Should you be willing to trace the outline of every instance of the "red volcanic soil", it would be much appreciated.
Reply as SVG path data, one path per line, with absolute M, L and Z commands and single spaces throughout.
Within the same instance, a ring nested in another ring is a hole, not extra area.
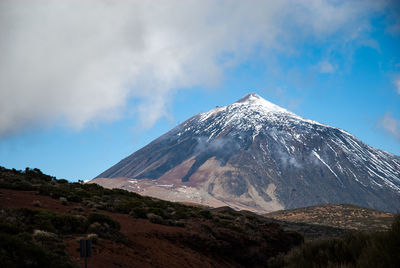
M 194 232 L 186 227 L 173 227 L 155 224 L 146 220 L 130 218 L 128 215 L 96 210 L 98 212 L 109 215 L 119 222 L 121 226 L 121 232 L 127 236 L 128 240 L 126 244 L 103 239 L 99 239 L 97 243 L 93 245 L 93 256 L 88 259 L 88 267 L 197 267 L 231 267 L 236 265 L 224 260 L 209 256 L 198 251 L 192 249 L 179 242 L 181 237 L 184 240 L 191 236 Z M 40 209 L 33 205 L 33 201 L 38 200 L 41 208 L 57 213 L 72 214 L 76 214 L 76 207 L 85 209 L 81 214 L 89 214 L 93 210 L 80 204 L 71 202 L 67 205 L 62 205 L 60 201 L 51 198 L 51 197 L 39 195 L 34 191 L 20 191 L 4 189 L 0 189 L 0 208 L 21 208 Z M 79 254 L 79 249 L 78 236 L 65 236 L 64 240 L 67 250 L 71 257 L 71 260 L 81 266 L 83 261 Z

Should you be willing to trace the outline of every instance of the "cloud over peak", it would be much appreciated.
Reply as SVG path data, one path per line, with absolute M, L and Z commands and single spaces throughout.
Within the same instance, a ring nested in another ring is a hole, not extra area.
M 218 84 L 226 69 L 245 61 L 255 48 L 265 51 L 276 50 L 281 53 L 296 50 L 299 43 L 310 42 L 322 42 L 335 36 L 337 44 L 365 38 L 370 26 L 369 22 L 372 15 L 383 10 L 386 2 L 362 1 L 258 1 L 111 1 L 104 0 L 88 1 L 19 1 L 5 0 L 0 2 L 0 30 L 2 34 L 0 41 L 0 130 L 0 136 L 20 131 L 31 126 L 49 125 L 62 121 L 65 125 L 80 128 L 94 120 L 113 120 L 121 116 L 129 100 L 137 98 L 139 105 L 135 109 L 146 125 L 150 126 L 166 113 L 166 107 L 174 92 L 194 86 L 208 86 Z M 333 72 L 333 66 L 325 64 L 320 67 L 323 72 Z

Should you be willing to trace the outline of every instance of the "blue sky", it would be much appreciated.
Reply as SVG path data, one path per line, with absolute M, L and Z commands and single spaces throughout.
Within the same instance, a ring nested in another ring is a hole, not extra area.
M 34 167 L 54 176 L 71 180 L 90 179 L 193 115 L 210 110 L 218 105 L 228 105 L 249 92 L 255 92 L 263 97 L 304 117 L 344 129 L 370 145 L 400 156 L 400 9 L 396 1 L 314 1 L 172 1 L 126 1 L 110 4 L 105 1 L 29 1 L 3 1 L 0 5 L 0 30 L 4 37 L 0 41 L 0 166 L 19 169 Z

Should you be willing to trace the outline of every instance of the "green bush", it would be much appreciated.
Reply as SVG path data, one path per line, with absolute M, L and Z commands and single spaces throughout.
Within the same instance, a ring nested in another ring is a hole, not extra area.
M 180 227 L 184 227 L 187 225 L 183 222 L 179 221 L 173 221 L 171 225 L 173 226 Z
M 150 221 L 150 222 L 158 224 L 163 224 L 164 222 L 163 218 L 160 216 L 156 214 L 152 213 L 148 213 L 147 216 L 147 217 Z
M 38 246 L 31 241 L 27 240 L 23 240 L 16 236 L 13 236 L 8 234 L 0 233 L 0 266 L 3 267 L 49 267 L 48 265 L 51 261 L 49 256 Z
M 6 222 L 0 222 L 0 233 L 15 234 L 17 234 L 23 232 L 23 230 L 19 225 L 4 223 Z
M 201 210 L 199 213 L 200 216 L 207 219 L 212 219 L 212 213 L 210 211 L 206 210 Z
M 55 214 L 49 211 L 43 210 L 39 210 L 41 211 L 37 211 L 33 217 L 33 228 L 56 233 L 57 231 L 54 225 L 53 224 L 55 220 L 56 216 Z
M 68 205 L 68 199 L 64 197 L 60 197 L 59 200 L 60 201 L 62 205 Z
M 37 207 L 41 207 L 41 202 L 38 200 L 34 200 L 32 203 L 33 206 Z
M 87 221 L 83 216 L 77 217 L 70 215 L 60 215 L 44 210 L 34 210 L 23 208 L 25 209 L 0 209 L 0 267 L 75 267 L 70 262 L 69 257 L 62 242 L 60 235 L 66 233 L 85 233 L 87 228 Z
M 32 169 L 27 167 L 24 172 L 14 170 L 14 173 L 20 175 L 24 175 L 24 177 L 28 180 L 32 182 L 49 182 L 56 179 L 56 178 L 42 173 L 41 170 L 36 168 Z
M 186 219 L 190 217 L 190 213 L 187 208 L 183 207 L 180 207 L 176 209 L 174 214 L 173 217 L 175 219 Z
M 124 200 L 115 206 L 115 211 L 117 212 L 124 213 L 128 213 L 134 209 L 134 208 L 138 208 L 143 207 L 143 203 L 141 201 L 137 200 Z
M 96 213 L 91 213 L 88 218 L 88 223 L 91 224 L 97 222 L 101 224 L 106 224 L 111 228 L 116 230 L 120 230 L 120 224 L 109 216 L 107 215 Z
M 147 218 L 147 214 L 148 212 L 146 208 L 136 207 L 131 210 L 130 215 L 131 216 L 134 218 L 141 218 L 145 219 Z
M 91 234 L 88 234 L 86 238 L 92 240 L 93 244 L 97 244 L 99 238 L 98 234 L 94 233 L 89 233 Z
M 26 181 L 18 181 L 14 183 L 14 185 L 13 189 L 20 190 L 33 190 L 34 188 L 30 182 Z
M 85 218 L 69 215 L 60 215 L 55 217 L 54 217 L 52 222 L 54 227 L 60 232 L 63 233 L 84 233 L 86 230 L 88 225 Z
M 58 255 L 59 252 L 55 250 L 50 250 L 35 244 L 32 240 L 29 235 L 13 235 L 2 233 L 0 233 L 0 267 L 5 267 L 9 268 L 16 267 L 77 267 L 68 261 L 67 255 L 63 254 Z
M 51 242 L 55 241 L 59 241 L 59 239 L 56 234 L 53 233 L 40 230 L 35 230 L 33 236 L 33 237 L 35 240 L 36 241 L 45 243 L 50 241 Z
M 37 210 L 33 210 L 24 208 L 22 209 L 4 209 L 0 211 L 0 230 L 8 228 L 6 233 L 13 233 L 10 228 L 30 232 L 36 229 L 50 232 L 64 234 L 79 233 L 83 233 L 86 231 L 88 224 L 85 217 L 81 216 L 76 216 L 65 214 L 60 215 L 43 209 Z
M 148 209 L 148 213 L 151 213 L 159 216 L 164 219 L 170 218 L 169 217 L 169 216 L 164 209 L 162 209 L 158 207 L 152 207 Z

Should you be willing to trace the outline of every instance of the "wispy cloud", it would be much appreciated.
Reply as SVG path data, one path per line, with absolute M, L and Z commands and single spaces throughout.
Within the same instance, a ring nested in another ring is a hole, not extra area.
M 394 83 L 396 87 L 397 93 L 400 94 L 400 77 L 398 77 L 394 82 Z
M 378 128 L 381 128 L 390 134 L 396 139 L 399 139 L 400 137 L 400 127 L 399 120 L 393 117 L 392 116 L 389 112 L 387 112 L 378 120 L 377 125 Z
M 329 61 L 325 60 L 318 63 L 318 68 L 320 73 L 328 73 L 330 74 L 335 72 L 335 68 L 334 67 Z
M 2 34 L 0 41 L 0 136 L 20 131 L 28 127 L 63 122 L 69 126 L 80 128 L 95 120 L 114 120 L 122 115 L 129 100 L 135 99 L 138 104 L 135 110 L 146 126 L 150 126 L 166 113 L 171 96 L 179 90 L 197 85 L 210 86 L 218 84 L 226 69 L 241 63 L 256 51 L 276 50 L 280 53 L 288 53 L 296 50 L 299 44 L 313 42 L 326 42 L 327 38 L 334 36 L 338 43 L 353 43 L 370 32 L 370 16 L 385 9 L 385 1 L 259 1 L 116 1 L 98 0 L 76 1 L 25 1 L 3 0 L 0 4 L 0 30 Z M 327 64 L 322 70 L 326 72 L 334 70 Z

